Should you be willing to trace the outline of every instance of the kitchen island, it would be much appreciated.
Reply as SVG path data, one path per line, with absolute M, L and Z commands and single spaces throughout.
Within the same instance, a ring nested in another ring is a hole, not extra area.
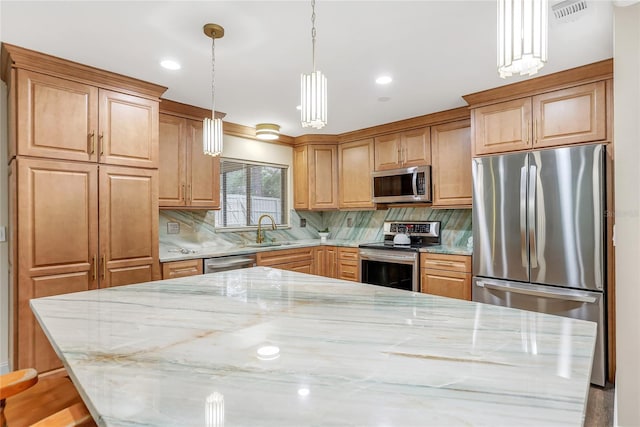
M 108 426 L 156 425 L 161 426 L 259 426 L 352 425 L 364 426 L 481 425 L 583 425 L 596 332 L 595 323 L 262 267 L 246 269 L 62 295 L 32 300 L 30 305 L 98 424 Z

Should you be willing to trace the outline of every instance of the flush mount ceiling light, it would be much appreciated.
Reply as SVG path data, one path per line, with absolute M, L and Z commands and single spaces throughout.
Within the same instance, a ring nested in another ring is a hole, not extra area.
M 504 78 L 515 74 L 526 75 L 532 75 L 538 72 L 547 60 L 548 0 L 497 0 L 497 27 L 498 69 L 500 77 Z
M 315 59 L 315 43 L 316 39 L 315 16 L 315 0 L 311 0 L 312 14 L 311 18 L 312 24 L 312 57 L 313 71 L 308 74 L 302 74 L 301 79 L 301 121 L 302 127 L 312 127 L 318 129 L 323 128 L 327 123 L 327 82 L 326 78 L 321 71 L 316 70 Z
M 258 139 L 267 140 L 275 140 L 279 138 L 279 134 L 280 126 L 276 124 L 268 123 L 264 123 L 260 124 L 257 124 L 255 128 L 255 134 Z
M 209 23 L 205 25 L 203 29 L 205 34 L 212 39 L 212 57 L 211 68 L 212 72 L 211 85 L 211 97 L 212 101 L 211 106 L 212 114 L 212 118 L 205 118 L 203 124 L 203 150 L 206 155 L 218 156 L 222 153 L 223 143 L 223 128 L 222 119 L 216 118 L 215 105 L 215 39 L 224 37 L 224 28 L 218 25 Z

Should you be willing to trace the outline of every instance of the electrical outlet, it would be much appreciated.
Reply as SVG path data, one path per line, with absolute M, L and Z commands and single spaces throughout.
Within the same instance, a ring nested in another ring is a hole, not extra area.
M 179 234 L 180 232 L 180 224 L 177 222 L 168 222 L 167 225 L 167 234 Z
M 353 227 L 353 218 L 347 218 L 347 226 L 349 227 Z
M 300 218 L 300 226 L 301 228 L 305 228 L 306 226 L 306 219 L 304 218 Z
M 6 226 L 0 226 L 0 242 L 5 242 L 7 238 L 6 236 L 6 232 L 7 228 Z

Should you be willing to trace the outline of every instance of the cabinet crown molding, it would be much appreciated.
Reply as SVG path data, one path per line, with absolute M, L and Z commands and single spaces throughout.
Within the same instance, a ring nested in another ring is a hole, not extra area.
M 79 82 L 103 88 L 133 95 L 141 96 L 156 100 L 166 91 L 166 87 L 78 63 L 2 42 L 1 55 L 2 62 L 1 79 L 8 83 L 11 68 L 20 68 Z
M 465 101 L 469 104 L 469 108 L 473 108 L 481 106 L 514 99 L 523 98 L 555 90 L 566 88 L 583 84 L 613 78 L 613 58 L 539 77 L 462 96 Z

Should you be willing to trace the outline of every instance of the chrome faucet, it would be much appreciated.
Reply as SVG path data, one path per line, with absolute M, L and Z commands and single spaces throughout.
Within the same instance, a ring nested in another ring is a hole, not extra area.
M 264 233 L 261 229 L 261 223 L 262 219 L 266 217 L 270 219 L 272 223 L 272 229 L 276 231 L 277 227 L 274 219 L 271 215 L 265 214 L 264 214 L 259 217 L 258 224 L 256 242 L 257 244 L 263 243 L 264 239 Z

